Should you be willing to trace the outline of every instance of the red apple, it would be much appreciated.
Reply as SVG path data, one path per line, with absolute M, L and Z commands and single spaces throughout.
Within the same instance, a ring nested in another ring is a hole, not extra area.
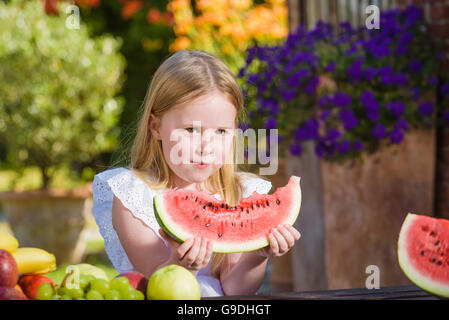
M 28 300 L 26 296 L 19 290 L 13 287 L 5 286 L 0 286 L 0 300 Z
M 140 291 L 145 295 L 146 295 L 146 290 L 148 282 L 148 278 L 147 280 L 142 273 L 135 271 L 129 271 L 118 275 L 116 278 L 119 277 L 127 277 L 132 287 L 133 286 L 135 290 L 136 289 Z
M 0 249 L 0 286 L 14 287 L 17 283 L 19 275 L 18 268 L 17 264 L 14 258 L 8 251 Z
M 51 283 L 54 287 L 57 284 L 51 279 L 47 277 L 40 275 L 22 275 L 19 280 L 18 283 L 26 296 L 30 299 L 36 300 L 37 298 L 37 292 L 38 288 L 42 283 L 47 282 Z

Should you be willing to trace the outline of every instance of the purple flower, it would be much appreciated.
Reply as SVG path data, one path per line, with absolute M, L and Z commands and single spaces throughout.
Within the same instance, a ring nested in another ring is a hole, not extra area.
M 282 92 L 283 99 L 287 102 L 291 101 L 292 100 L 296 97 L 297 93 L 296 91 L 292 91 L 286 90 Z
M 437 86 L 438 84 L 438 78 L 434 76 L 433 76 L 429 78 L 429 83 L 433 86 Z
M 382 124 L 378 124 L 373 128 L 372 133 L 372 134 L 375 138 L 380 139 L 384 138 L 386 134 L 386 129 Z
M 298 156 L 302 154 L 302 149 L 301 145 L 297 143 L 292 143 L 289 148 L 291 155 L 296 156 Z
M 447 83 L 443 84 L 440 88 L 440 94 L 444 97 L 449 95 L 449 83 Z
M 342 109 L 340 112 L 340 118 L 344 125 L 344 128 L 349 131 L 350 130 L 356 127 L 358 123 L 358 119 L 354 116 L 354 112 L 352 110 L 346 109 Z
M 366 67 L 363 73 L 363 77 L 364 76 L 366 80 L 371 81 L 373 80 L 376 75 L 377 75 L 379 71 L 375 68 L 371 67 Z
M 304 124 L 304 128 L 308 131 L 310 140 L 311 139 L 316 139 L 319 135 L 318 131 L 319 127 L 319 124 L 317 120 L 312 118 L 312 119 L 307 120 Z
M 402 131 L 397 128 L 394 128 L 390 133 L 390 135 L 389 136 L 392 143 L 396 144 L 400 143 L 403 139 L 404 135 Z
M 336 129 L 331 128 L 327 133 L 325 139 L 326 140 L 329 142 L 333 142 L 340 137 L 342 136 L 341 132 Z
M 385 84 L 394 84 L 396 79 L 393 69 L 389 66 L 385 66 L 380 69 L 380 73 L 381 81 Z
M 389 110 L 390 109 L 394 116 L 398 117 L 402 115 L 403 114 L 405 110 L 405 106 L 403 102 L 401 101 L 394 101 L 388 105 Z
M 249 128 L 249 124 L 244 122 L 240 122 L 242 123 L 239 123 L 238 128 L 239 128 L 244 132 Z
M 367 90 L 365 90 L 360 96 L 359 98 L 363 105 L 368 109 L 376 109 L 378 108 L 378 104 L 373 93 L 371 91 Z
M 421 62 L 417 60 L 414 60 L 409 63 L 409 71 L 412 73 L 417 73 L 421 72 L 422 68 L 422 64 Z
M 403 130 L 408 130 L 409 126 L 407 122 L 404 118 L 401 118 L 396 121 L 394 127 Z
M 350 79 L 351 82 L 359 82 L 362 76 L 362 61 L 361 59 L 357 59 L 352 65 L 348 67 L 348 75 Z
M 277 123 L 276 119 L 275 119 L 271 117 L 267 119 L 265 123 L 265 129 L 269 130 L 270 129 L 277 129 Z
M 319 83 L 319 77 L 317 76 L 315 76 L 311 78 L 304 88 L 307 94 L 313 94 L 315 91 Z
M 335 72 L 336 68 L 336 61 L 331 61 L 333 62 L 330 62 L 326 65 L 325 70 L 327 72 Z
M 334 105 L 341 107 L 345 107 L 351 104 L 352 100 L 350 96 L 348 94 L 340 92 L 336 92 L 334 95 L 332 100 Z
M 397 85 L 401 85 L 405 86 L 407 84 L 408 78 L 406 74 L 402 73 L 397 73 L 394 77 Z
M 417 100 L 419 96 L 420 92 L 420 89 L 415 87 L 410 89 L 411 91 L 411 95 L 414 100 Z
M 329 96 L 325 95 L 324 95 L 320 97 L 318 101 L 318 105 L 321 107 L 323 107 L 327 104 L 331 103 L 332 101 L 332 100 Z
M 305 128 L 300 127 L 295 130 L 293 135 L 295 140 L 299 141 L 303 141 L 309 139 L 310 136 L 308 132 Z
M 357 152 L 363 150 L 363 143 L 360 141 L 354 141 L 352 147 L 353 151 Z
M 427 101 L 425 101 L 421 103 L 418 108 L 418 111 L 422 117 L 426 117 L 431 115 L 433 112 L 433 110 L 434 108 L 432 103 Z
M 326 120 L 329 115 L 330 117 L 331 111 L 329 110 L 324 110 L 324 111 L 320 113 L 319 118 L 320 120 L 324 121 Z
M 345 139 L 336 144 L 337 149 L 340 153 L 344 155 L 345 154 L 349 152 L 350 146 L 350 141 L 346 139 Z

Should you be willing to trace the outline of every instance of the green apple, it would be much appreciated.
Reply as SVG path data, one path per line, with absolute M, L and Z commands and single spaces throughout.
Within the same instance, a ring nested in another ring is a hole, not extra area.
M 190 271 L 183 267 L 176 265 L 169 265 L 159 269 L 153 273 L 149 280 L 147 288 L 147 299 L 152 300 L 200 300 L 201 296 L 200 286 L 195 276 Z

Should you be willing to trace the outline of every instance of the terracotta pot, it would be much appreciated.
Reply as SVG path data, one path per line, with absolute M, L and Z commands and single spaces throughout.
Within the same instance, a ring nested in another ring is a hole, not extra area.
M 288 174 L 302 175 L 303 204 L 298 222 L 298 228 L 302 234 L 301 243 L 293 252 L 295 290 L 339 289 L 365 287 L 367 278 L 372 274 L 367 272 L 367 267 L 371 265 L 378 267 L 380 287 L 409 284 L 409 280 L 405 277 L 397 262 L 397 239 L 401 225 L 408 212 L 433 215 L 436 153 L 435 129 L 412 132 L 408 133 L 402 143 L 390 148 L 381 148 L 376 154 L 364 156 L 363 163 L 349 164 L 340 164 L 319 160 L 309 153 L 301 157 L 290 157 L 288 165 Z
M 85 226 L 86 220 L 92 209 L 91 189 L 89 184 L 86 188 L 67 191 L 61 190 L 40 190 L 34 191 L 4 192 L 0 194 L 5 216 L 18 240 L 21 247 L 36 247 L 44 249 L 56 256 L 57 265 L 65 262 L 72 263 L 80 263 L 85 247 L 85 240 L 82 232 Z

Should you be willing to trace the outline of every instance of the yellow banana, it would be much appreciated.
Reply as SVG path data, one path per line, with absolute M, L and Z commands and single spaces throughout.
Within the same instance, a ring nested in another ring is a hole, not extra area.
M 53 271 L 56 269 L 56 260 L 54 255 L 42 249 L 38 248 L 23 247 L 15 250 L 12 254 L 14 257 L 18 266 L 19 274 L 41 274 Z
M 17 249 L 19 245 L 19 243 L 16 238 L 11 235 L 7 232 L 3 231 L 0 231 L 0 249 L 6 250 L 7 251 L 11 253 Z

